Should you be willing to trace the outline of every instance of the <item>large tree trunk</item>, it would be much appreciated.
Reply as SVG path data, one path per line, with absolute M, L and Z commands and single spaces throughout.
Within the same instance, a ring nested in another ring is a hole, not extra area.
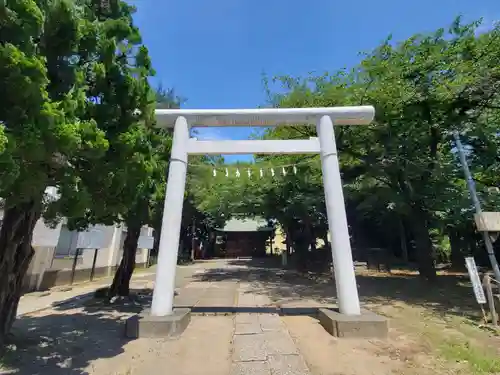
M 208 258 L 212 258 L 216 255 L 215 254 L 216 234 L 213 231 L 209 233 L 209 237 L 205 253 L 207 259 Z
M 323 235 L 321 236 L 323 237 L 321 237 L 324 243 L 324 247 L 330 251 L 331 250 L 330 246 L 331 246 L 329 241 L 328 238 L 328 231 Z
M 398 219 L 399 229 L 400 235 L 401 255 L 402 260 L 406 265 L 409 261 L 408 250 L 408 244 L 406 236 L 406 231 L 405 226 L 403 220 L 404 219 L 400 216 Z
M 41 207 L 40 202 L 33 200 L 22 203 L 10 208 L 7 201 L 0 233 L 0 347 L 3 346 L 6 337 L 10 331 L 15 320 L 18 304 L 22 293 L 23 281 L 33 256 L 34 251 L 31 245 L 33 232 L 35 225 L 41 214 Z
M 314 235 L 311 237 L 310 244 L 310 249 L 313 253 L 314 252 L 316 251 L 316 247 L 317 239 Z
M 130 292 L 130 281 L 135 268 L 135 261 L 139 236 L 141 231 L 141 226 L 127 226 L 127 234 L 124 243 L 123 255 L 119 266 L 116 272 L 111 286 L 107 295 L 111 298 L 117 296 L 129 296 Z
M 154 233 L 153 235 L 154 239 L 153 248 L 151 253 L 157 256 L 159 252 L 159 247 L 161 231 L 161 228 L 159 229 L 154 228 Z
M 309 243 L 303 239 L 301 234 L 295 236 L 296 238 L 294 242 L 294 251 L 296 255 L 296 266 L 298 270 L 302 272 L 307 270 L 308 262 L 308 247 Z
M 291 244 L 292 242 L 290 232 L 288 228 L 286 228 L 285 231 L 285 244 L 286 248 L 287 256 L 290 256 L 291 255 L 291 251 L 292 247 Z
M 296 263 L 298 271 L 306 271 L 308 267 L 309 253 L 309 249 L 311 242 L 311 234 L 310 227 L 308 224 L 309 218 L 305 217 L 302 223 L 298 223 L 294 226 L 292 235 L 294 247 L 294 250 L 297 255 L 297 263 Z
M 418 268 L 420 276 L 429 280 L 434 280 L 436 277 L 436 271 L 434 262 L 432 241 L 429 232 L 427 217 L 424 211 L 419 207 L 414 207 L 413 214 L 414 219 L 411 223 L 412 229 L 414 236 L 416 251 L 417 252 L 416 256 L 418 264 Z
M 464 253 L 464 241 L 458 229 L 453 228 L 448 231 L 448 234 L 450 242 L 451 252 L 450 256 L 451 264 L 452 269 L 458 270 L 462 270 L 465 268 Z

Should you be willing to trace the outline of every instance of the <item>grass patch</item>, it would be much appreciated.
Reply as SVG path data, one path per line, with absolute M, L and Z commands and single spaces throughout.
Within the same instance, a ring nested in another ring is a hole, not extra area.
M 444 365 L 444 369 L 448 373 L 474 375 L 500 374 L 500 357 L 497 352 L 498 344 L 498 333 L 490 327 L 478 326 L 478 321 L 471 320 L 468 316 L 457 316 L 450 314 L 442 314 L 426 307 L 403 304 L 382 305 L 378 307 L 382 314 L 390 317 L 393 327 L 410 334 L 427 349 L 429 354 L 439 361 L 435 362 L 436 369 Z
M 487 352 L 485 348 L 480 349 L 472 345 L 467 341 L 462 342 L 453 340 L 445 340 L 440 345 L 439 350 L 443 357 L 449 361 L 459 362 L 467 366 L 470 370 L 472 374 L 483 374 L 500 373 L 500 360 L 497 356 Z

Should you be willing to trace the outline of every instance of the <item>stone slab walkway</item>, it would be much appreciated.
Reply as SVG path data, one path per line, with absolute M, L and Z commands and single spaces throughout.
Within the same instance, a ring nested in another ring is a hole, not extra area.
M 306 375 L 310 374 L 309 370 L 304 360 L 281 318 L 276 314 L 243 314 L 235 315 L 232 354 L 232 366 L 231 375 L 257 374 L 261 375 Z
M 275 312 L 280 304 L 259 291 L 258 284 L 261 280 L 262 273 L 250 272 L 246 265 L 238 266 L 225 265 L 224 267 L 207 270 L 193 275 L 195 280 L 179 290 L 174 302 L 177 307 L 192 307 L 194 312 L 219 313 L 233 313 L 233 332 L 231 350 L 231 370 L 229 375 L 309 375 L 310 371 L 305 362 L 281 317 Z

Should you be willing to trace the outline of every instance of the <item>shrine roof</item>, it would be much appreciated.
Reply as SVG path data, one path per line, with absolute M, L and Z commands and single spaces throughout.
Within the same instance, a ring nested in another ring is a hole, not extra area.
M 225 223 L 224 228 L 216 228 L 217 231 L 226 232 L 249 232 L 266 231 L 270 231 L 274 228 L 269 227 L 267 221 L 263 219 L 259 218 L 250 219 L 248 218 L 233 218 Z

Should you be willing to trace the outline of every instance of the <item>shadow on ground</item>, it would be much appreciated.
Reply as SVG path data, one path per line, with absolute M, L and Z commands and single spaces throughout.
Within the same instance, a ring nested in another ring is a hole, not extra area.
M 69 302 L 53 308 L 50 314 L 39 313 L 22 317 L 15 323 L 10 349 L 0 363 L 0 373 L 7 373 L 2 366 L 13 369 L 12 373 L 23 375 L 40 374 L 38 375 L 88 374 L 93 361 L 110 358 L 120 355 L 129 341 L 124 336 L 124 320 L 129 316 L 140 311 L 151 302 L 152 289 L 139 289 L 134 291 L 135 298 L 111 304 L 101 300 L 94 299 L 79 306 L 79 302 Z M 249 292 L 268 296 L 276 306 L 282 303 L 295 302 L 300 305 L 307 301 L 313 301 L 330 304 L 335 302 L 335 284 L 328 273 L 315 272 L 299 273 L 292 270 L 282 270 L 277 260 L 260 260 L 238 260 L 226 261 L 223 267 L 215 268 L 206 268 L 203 273 L 191 275 L 193 281 L 209 281 L 213 283 L 232 281 L 249 282 L 252 286 Z M 479 313 L 470 287 L 463 285 L 464 277 L 448 275 L 439 276 L 436 282 L 431 284 L 411 275 L 373 273 L 369 274 L 362 270 L 357 277 L 361 297 L 364 302 L 391 305 L 398 301 L 411 305 L 424 307 L 442 315 L 451 314 L 476 318 Z
M 61 313 L 55 312 L 49 315 L 27 316 L 19 318 L 15 323 L 12 337 L 5 353 L 0 363 L 0 373 L 9 373 L 4 371 L 11 369 L 12 373 L 24 375 L 43 374 L 51 375 L 68 374 L 89 374 L 85 369 L 93 360 L 115 357 L 124 351 L 123 347 L 130 340 L 124 339 L 124 326 L 121 315 L 114 315 L 97 308 L 76 309 L 69 307 L 56 308 L 56 310 L 69 310 Z
M 472 288 L 467 285 L 467 277 L 462 275 L 439 275 L 435 282 L 430 282 L 423 280 L 416 275 L 399 271 L 395 274 L 371 272 L 361 268 L 357 273 L 357 282 L 361 300 L 366 303 L 371 303 L 379 305 L 392 305 L 396 302 L 402 302 L 411 305 L 423 307 L 430 310 L 439 315 L 452 315 L 465 316 L 476 321 L 480 316 L 480 311 L 473 295 Z M 297 302 L 311 300 L 323 303 L 335 303 L 335 283 L 328 272 L 299 272 L 281 269 L 275 260 L 254 259 L 256 260 L 240 260 L 228 261 L 229 268 L 207 270 L 204 274 L 194 275 L 194 279 L 201 281 L 247 281 L 253 283 L 252 293 L 258 293 L 266 295 L 275 302 Z
M 123 300 L 108 304 L 105 300 L 92 298 L 94 293 L 84 293 L 78 296 L 59 303 L 48 310 L 25 315 L 17 318 L 13 328 L 12 336 L 4 353 L 0 358 L 0 374 L 39 375 L 59 375 L 66 374 L 81 375 L 92 373 L 92 362 L 118 356 L 125 352 L 125 347 L 131 340 L 124 338 L 125 322 L 126 318 L 141 311 L 146 306 L 150 304 L 152 292 L 149 288 L 131 289 L 135 298 L 131 300 Z M 187 284 L 190 280 L 190 275 L 198 268 L 186 267 L 179 267 L 177 271 L 176 286 L 181 287 Z

